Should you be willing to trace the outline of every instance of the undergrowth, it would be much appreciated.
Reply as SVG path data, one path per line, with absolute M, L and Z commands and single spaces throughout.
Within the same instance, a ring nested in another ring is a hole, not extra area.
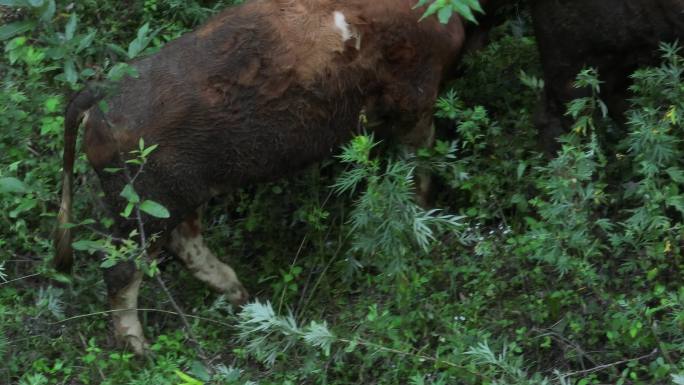
M 50 237 L 57 209 L 64 109 L 68 94 L 90 80 L 116 76 L 117 63 L 152 51 L 201 22 L 228 2 L 157 0 L 71 2 L 46 0 L 25 2 L 23 8 L 1 8 L 3 48 L 0 65 L 0 319 L 0 383 L 15 384 L 435 384 L 684 384 L 684 289 L 682 285 L 682 217 L 684 213 L 684 99 L 682 83 L 683 59 L 676 45 L 663 45 L 661 66 L 638 70 L 633 76 L 633 98 L 622 140 L 608 143 L 604 131 L 616 128 L 603 117 L 600 75 L 589 68 L 578 75 L 578 85 L 593 89 L 592 96 L 570 103 L 568 114 L 577 121 L 573 131 L 559 138 L 561 150 L 550 158 L 540 152 L 532 117 L 543 83 L 526 16 L 515 15 L 495 32 L 493 44 L 463 60 L 461 76 L 437 103 L 436 114 L 441 120 L 438 145 L 411 155 L 400 150 L 378 155 L 372 135 L 359 136 L 341 148 L 338 156 L 279 183 L 244 188 L 210 204 L 205 215 L 206 237 L 214 250 L 233 266 L 256 300 L 240 310 L 231 308 L 225 297 L 212 293 L 166 256 L 157 266 L 172 295 L 188 315 L 192 331 L 206 357 L 199 357 L 172 306 L 151 279 L 143 287 L 140 303 L 152 354 L 143 360 L 114 344 L 99 268 L 101 261 L 81 251 L 73 277 L 52 271 Z M 77 163 L 76 216 L 79 241 L 102 239 L 110 223 L 103 214 L 96 179 L 82 157 Z M 436 210 L 420 208 L 412 199 L 414 173 L 430 168 L 435 176 Z

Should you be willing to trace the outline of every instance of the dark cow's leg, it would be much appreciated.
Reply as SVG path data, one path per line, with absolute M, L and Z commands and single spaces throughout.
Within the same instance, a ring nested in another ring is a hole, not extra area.
M 549 157 L 555 156 L 557 151 L 561 148 L 558 138 L 569 130 L 569 126 L 564 119 L 564 107 L 562 103 L 557 101 L 548 95 L 548 91 L 544 91 L 544 94 L 535 109 L 533 119 L 538 132 L 540 150 Z
M 144 337 L 142 326 L 137 314 L 138 300 L 139 289 L 142 281 L 142 274 L 133 261 L 121 262 L 112 267 L 103 270 L 104 278 L 107 288 L 115 335 L 116 338 L 119 342 L 129 346 L 136 354 L 140 355 L 144 353 L 148 345 Z
M 133 260 L 122 260 L 113 266 L 102 270 L 104 279 L 107 289 L 107 294 L 115 338 L 121 344 L 129 347 L 135 354 L 140 355 L 144 354 L 148 345 L 145 339 L 142 326 L 137 314 L 138 302 L 138 295 L 143 275 Z M 105 200 L 112 214 L 122 212 L 127 203 L 120 194 L 129 179 L 122 173 L 106 173 L 98 170 L 99 177 L 105 194 Z M 121 239 L 131 234 L 134 224 L 118 215 L 114 215 L 115 223 L 113 234 L 116 239 Z M 145 232 L 151 234 L 155 233 L 159 226 L 145 225 Z M 117 159 L 113 165 L 119 166 L 123 164 Z
M 141 355 L 146 352 L 148 345 L 144 336 L 143 328 L 138 316 L 138 296 L 143 277 L 142 273 L 134 260 L 125 260 L 118 263 L 112 267 L 103 269 L 103 274 L 107 289 L 107 293 L 115 336 L 118 342 L 131 348 L 135 354 Z M 151 243 L 146 244 L 147 249 L 144 263 L 148 263 L 156 258 L 167 235 L 166 228 L 172 228 L 178 221 L 177 219 L 184 210 L 184 206 L 173 200 L 166 199 L 149 186 L 167 186 L 154 177 L 161 172 L 150 167 L 150 171 L 157 171 L 140 175 L 135 186 L 137 191 L 145 192 L 145 198 L 150 198 L 157 202 L 161 202 L 172 214 L 170 218 L 154 218 L 143 214 L 140 219 L 144 226 L 142 230 L 147 242 L 156 239 Z M 120 193 L 130 178 L 120 173 L 114 174 L 100 173 L 100 180 L 106 195 L 106 200 L 112 213 L 118 213 L 124 210 L 128 203 L 121 197 Z M 132 234 L 132 230 L 139 228 L 138 220 L 127 219 L 117 215 L 115 218 L 114 235 L 120 239 Z M 131 240 L 140 241 L 137 235 Z
M 417 171 L 415 178 L 416 190 L 416 200 L 421 207 L 425 208 L 429 207 L 432 176 L 430 171 L 422 169 Z M 435 140 L 435 129 L 434 124 L 431 120 L 429 127 L 429 134 L 424 139 L 422 145 L 415 148 L 433 147 Z
M 435 128 L 432 113 L 431 111 L 420 119 L 416 125 L 408 134 L 401 138 L 401 142 L 412 150 L 416 151 L 421 148 L 432 147 L 435 142 Z M 416 201 L 420 206 L 425 208 L 429 206 L 429 201 L 431 181 L 431 171 L 418 169 L 414 177 L 415 187 L 415 197 Z
M 248 294 L 232 268 L 219 260 L 206 244 L 201 233 L 201 221 L 198 213 L 194 213 L 172 231 L 168 246 L 188 267 L 195 277 L 206 283 L 218 292 L 225 293 L 233 304 L 240 305 L 246 302 L 248 298 Z

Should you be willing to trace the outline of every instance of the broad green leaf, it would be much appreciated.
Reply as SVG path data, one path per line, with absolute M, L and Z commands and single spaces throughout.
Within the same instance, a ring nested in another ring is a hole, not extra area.
M 144 39 L 147 35 L 149 31 L 149 23 L 146 23 L 138 29 L 137 34 L 137 38 L 140 39 Z
M 66 40 L 69 41 L 73 39 L 74 37 L 77 25 L 77 17 L 75 13 L 72 13 L 65 27 L 65 33 L 64 35 Z
M 135 206 L 135 204 L 133 203 L 128 203 L 123 212 L 119 214 L 122 215 L 120 216 L 127 218 L 131 215 L 132 211 Z
M 136 57 L 142 53 L 145 49 L 149 43 L 159 30 L 151 33 L 149 31 L 149 23 L 147 23 L 138 29 L 137 33 L 137 37 L 129 44 L 127 54 L 128 58 L 132 59 Z
M 461 0 L 459 1 L 463 1 L 467 6 L 480 13 L 484 13 L 484 11 L 479 1 L 480 0 Z M 458 1 L 460 0 L 455 0 Z
M 79 223 L 66 223 L 60 226 L 62 228 L 67 229 L 74 228 L 80 226 L 89 225 L 97 222 L 93 219 L 87 219 Z
M 145 200 L 140 206 L 140 210 L 154 217 L 161 218 L 169 218 L 170 214 L 168 210 L 162 205 L 156 202 L 149 200 Z
M 454 12 L 458 13 L 465 19 L 477 24 L 473 11 L 483 13 L 484 12 L 478 0 L 434 0 L 428 7 L 420 19 L 421 20 L 434 14 L 436 14 L 441 24 L 447 24 Z M 427 0 L 420 0 L 412 7 L 415 9 L 423 6 L 427 4 Z
M 156 144 L 146 148 L 143 150 L 141 155 L 144 157 L 145 157 L 149 156 L 152 152 L 158 148 L 158 145 Z
M 45 0 L 44 2 L 42 1 L 44 4 L 42 8 L 41 7 L 42 13 L 40 17 L 41 21 L 46 22 L 50 22 L 54 15 L 56 10 L 56 5 L 54 0 Z
M 174 373 L 184 382 L 179 385 L 204 385 L 204 382 L 198 380 L 186 374 L 179 370 L 175 370 Z
M 108 79 L 114 81 L 120 81 L 123 77 L 128 76 L 133 77 L 137 77 L 138 72 L 135 68 L 126 63 L 118 63 L 112 67 L 108 73 L 107 76 Z
M 94 251 L 103 249 L 103 247 L 101 243 L 96 241 L 86 240 L 78 240 L 80 241 L 73 242 L 72 245 L 73 249 L 80 251 Z
M 436 0 L 438 1 L 433 2 L 427 9 L 422 16 L 420 20 L 422 20 L 434 14 L 439 11 L 441 7 L 443 7 L 445 2 L 440 0 Z
M 13 39 L 8 43 L 6 44 L 5 48 L 5 52 L 10 52 L 20 47 L 21 47 L 25 46 L 27 42 L 27 38 L 23 36 L 19 37 L 17 37 Z
M 521 179 L 525 172 L 527 168 L 527 166 L 526 162 L 522 161 L 518 164 L 517 171 L 517 178 L 520 179 Z
M 629 335 L 633 338 L 635 338 L 637 335 L 639 331 L 639 328 L 635 327 L 637 326 L 632 326 L 629 330 Z
M 74 62 L 72 59 L 68 59 L 65 63 L 64 69 L 64 73 L 66 81 L 71 84 L 75 84 L 78 80 L 78 72 L 76 71 L 76 67 Z
M 27 192 L 27 186 L 23 182 L 16 178 L 12 177 L 5 177 L 0 179 L 0 193 L 15 193 L 22 194 Z
M 29 31 L 35 28 L 37 24 L 35 21 L 29 21 L 20 21 L 7 24 L 0 27 L 0 41 L 6 40 L 15 36 Z
M 452 7 L 450 6 L 446 6 L 441 9 L 438 12 L 437 17 L 438 15 L 438 20 L 443 24 L 447 24 L 452 15 L 453 11 Z
M 73 281 L 71 277 L 67 275 L 59 273 L 51 273 L 53 274 L 49 274 L 50 278 L 62 283 L 67 284 L 71 284 Z
M 452 5 L 456 12 L 460 14 L 462 16 L 467 20 L 477 24 L 477 21 L 470 7 L 460 1 L 452 1 Z
M 10 211 L 9 216 L 11 218 L 17 218 L 20 213 L 26 212 L 32 209 L 37 206 L 38 202 L 37 199 L 36 199 L 29 197 L 30 198 L 25 198 L 21 200 L 21 202 L 14 210 Z
M 208 371 L 206 367 L 202 362 L 196 360 L 191 363 L 190 370 L 190 372 L 197 378 L 202 381 L 209 381 L 211 380 L 211 376 Z
M 0 5 L 4 6 L 13 7 L 26 7 L 30 5 L 28 1 L 29 0 L 0 0 Z
M 80 76 L 82 79 L 86 79 L 91 77 L 95 75 L 96 74 L 95 70 L 94 70 L 90 68 L 86 68 L 82 70 Z
M 59 46 L 55 46 L 48 48 L 45 52 L 48 57 L 55 60 L 60 60 L 64 58 L 68 53 L 66 49 L 67 48 L 64 44 Z
M 120 196 L 126 199 L 127 199 L 128 202 L 133 203 L 138 203 L 140 202 L 140 198 L 139 196 L 131 184 L 127 184 L 122 191 L 121 190 Z
M 100 268 L 102 268 L 107 269 L 115 266 L 118 262 L 118 261 L 112 258 L 105 258 L 100 264 Z
M 92 31 L 89 33 L 81 37 L 77 48 L 75 53 L 79 53 L 82 51 L 86 48 L 90 47 L 93 41 L 96 36 L 96 31 Z
M 109 42 L 106 46 L 117 54 L 125 58 L 126 56 L 127 58 L 127 52 L 120 46 L 116 44 L 110 43 Z
M 60 110 L 61 104 L 60 106 L 61 98 L 58 96 L 53 96 L 49 97 L 45 100 L 44 105 L 46 112 L 50 113 L 54 113 Z
M 413 6 L 413 10 L 414 9 L 424 6 L 427 2 L 427 0 L 420 0 Z

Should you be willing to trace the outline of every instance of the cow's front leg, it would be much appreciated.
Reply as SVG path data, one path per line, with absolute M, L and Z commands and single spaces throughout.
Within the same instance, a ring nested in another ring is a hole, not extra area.
M 111 310 L 115 336 L 117 341 L 130 347 L 136 355 L 143 355 L 147 349 L 148 345 L 144 337 L 142 326 L 137 314 L 138 298 L 139 290 L 142 280 L 142 274 L 136 267 L 132 261 L 118 263 L 113 267 L 104 270 L 104 277 L 108 292 L 108 296 Z
M 195 277 L 206 283 L 218 292 L 225 293 L 233 305 L 243 305 L 248 299 L 248 294 L 232 268 L 218 259 L 205 243 L 201 233 L 201 224 L 199 216 L 196 212 L 189 217 L 172 231 L 170 240 L 168 244 L 170 250 L 182 260 Z

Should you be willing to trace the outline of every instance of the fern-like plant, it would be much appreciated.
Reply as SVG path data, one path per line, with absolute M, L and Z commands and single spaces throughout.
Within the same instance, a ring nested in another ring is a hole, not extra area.
M 415 189 L 414 180 L 417 162 L 414 156 L 406 156 L 402 159 L 389 159 L 383 163 L 378 159 L 371 158 L 371 151 L 377 144 L 372 135 L 362 135 L 356 137 L 348 144 L 342 147 L 343 151 L 339 157 L 349 168 L 338 179 L 333 187 L 338 194 L 353 194 L 363 186 L 363 190 L 358 196 L 350 215 L 352 250 L 358 252 L 368 260 L 390 273 L 396 273 L 405 267 L 408 256 L 424 254 L 429 252 L 438 233 L 442 231 L 458 231 L 463 217 L 444 213 L 438 209 L 424 209 L 417 204 L 414 198 Z

